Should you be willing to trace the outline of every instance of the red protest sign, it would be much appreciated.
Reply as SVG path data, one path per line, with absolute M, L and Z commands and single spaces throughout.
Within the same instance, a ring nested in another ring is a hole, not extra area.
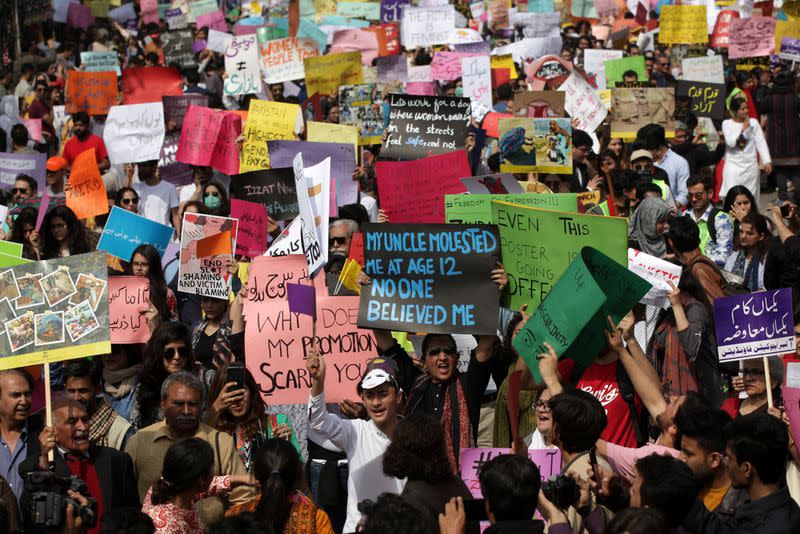
M 123 98 L 123 104 L 132 104 L 154 102 L 161 102 L 163 96 L 178 96 L 183 95 L 183 83 L 179 69 L 164 67 L 133 67 L 122 70 Z
M 224 116 L 224 115 L 210 108 L 190 104 L 183 121 L 177 154 L 176 161 L 188 164 L 202 166 L 209 166 L 212 159 Z
M 732 10 L 723 10 L 718 15 L 710 41 L 710 46 L 714 48 L 727 48 L 728 46 L 732 21 L 739 18 L 739 14 L 738 11 Z
M 212 167 L 227 175 L 234 175 L 239 173 L 239 150 L 236 141 L 242 132 L 242 117 L 234 113 L 222 113 L 222 119 L 210 162 Z

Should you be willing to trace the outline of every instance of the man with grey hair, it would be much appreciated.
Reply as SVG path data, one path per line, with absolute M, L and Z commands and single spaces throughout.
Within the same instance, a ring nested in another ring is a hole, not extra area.
M 36 446 L 37 436 L 43 425 L 40 417 L 30 417 L 30 412 L 32 399 L 33 379 L 28 373 L 21 369 L 0 370 L 0 474 L 8 483 L 17 499 L 21 497 L 23 489 L 23 482 L 19 472 L 20 465 L 28 457 L 36 457 L 38 450 Z
M 347 257 L 349 255 L 351 242 L 353 234 L 359 231 L 359 227 L 356 221 L 349 219 L 338 219 L 329 224 L 329 258 L 336 255 Z
M 161 388 L 161 408 L 166 419 L 144 428 L 130 438 L 125 450 L 133 459 L 135 475 L 137 479 L 139 496 L 143 501 L 148 490 L 161 476 L 164 458 L 170 445 L 179 440 L 191 437 L 197 437 L 209 443 L 214 450 L 214 476 L 235 475 L 247 475 L 246 470 L 238 455 L 233 439 L 229 434 L 218 431 L 200 421 L 204 388 L 202 383 L 198 377 L 186 371 L 178 371 L 168 376 L 164 381 Z M 198 504 L 198 512 L 205 525 L 210 525 L 223 517 L 224 511 L 222 500 L 217 496 L 202 499 Z M 239 486 L 230 493 L 230 501 L 235 504 L 247 502 L 253 497 L 251 490 Z

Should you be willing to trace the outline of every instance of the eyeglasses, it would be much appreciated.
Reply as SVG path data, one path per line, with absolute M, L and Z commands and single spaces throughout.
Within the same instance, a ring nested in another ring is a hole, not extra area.
M 10 190 L 12 195 L 15 194 L 28 194 L 31 192 L 30 189 L 17 188 L 13 188 Z
M 187 347 L 184 346 L 175 348 L 173 347 L 165 348 L 163 352 L 163 358 L 166 360 L 170 360 L 175 359 L 176 355 L 180 358 L 184 358 L 188 357 L 189 351 Z
M 550 411 L 551 407 L 549 402 L 545 401 L 537 400 L 534 404 L 535 408 L 547 411 Z
M 136 198 L 124 198 L 120 200 L 123 205 L 128 205 L 130 204 L 137 205 L 140 199 Z
M 132 265 L 134 268 L 141 269 L 145 269 L 149 267 L 149 263 L 147 262 L 133 262 Z
M 438 347 L 436 348 L 430 348 L 426 353 L 427 357 L 431 357 L 438 356 L 441 352 L 448 356 L 456 356 L 458 353 L 457 349 L 453 347 Z
M 335 245 L 333 244 L 344 245 L 346 242 L 347 238 L 345 237 L 331 237 L 329 240 L 329 245 Z

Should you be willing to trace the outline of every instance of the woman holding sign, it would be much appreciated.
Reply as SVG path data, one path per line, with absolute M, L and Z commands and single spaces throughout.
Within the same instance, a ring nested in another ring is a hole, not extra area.
M 125 269 L 125 274 L 149 278 L 149 294 L 150 308 L 145 312 L 151 325 L 151 330 L 155 329 L 161 321 L 178 321 L 177 300 L 173 292 L 167 286 L 162 267 L 159 253 L 152 245 L 142 244 L 135 248 L 130 262 Z
M 721 408 L 733 418 L 754 413 L 764 413 L 774 411 L 774 415 L 779 413 L 778 408 L 768 408 L 768 401 L 765 368 L 762 357 L 744 360 L 740 375 L 733 378 L 733 386 L 735 391 L 739 392 L 744 391 L 747 396 L 743 399 L 733 397 L 726 399 Z M 782 405 L 781 394 L 781 388 L 784 378 L 784 366 L 781 357 L 768 357 L 768 367 L 772 388 L 773 403 L 776 407 Z

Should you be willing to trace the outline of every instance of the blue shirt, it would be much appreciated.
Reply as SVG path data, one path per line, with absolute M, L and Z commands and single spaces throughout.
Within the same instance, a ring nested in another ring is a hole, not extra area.
M 668 181 L 674 200 L 682 206 L 688 206 L 688 191 L 686 183 L 690 175 L 690 171 L 686 159 L 669 149 L 667 149 L 664 158 L 659 162 L 654 165 L 664 170 L 668 176 Z
M 13 452 L 0 434 L 0 474 L 8 483 L 16 497 L 18 504 L 24 487 L 23 480 L 19 473 L 19 466 L 27 457 L 28 426 L 26 422 L 17 441 Z

